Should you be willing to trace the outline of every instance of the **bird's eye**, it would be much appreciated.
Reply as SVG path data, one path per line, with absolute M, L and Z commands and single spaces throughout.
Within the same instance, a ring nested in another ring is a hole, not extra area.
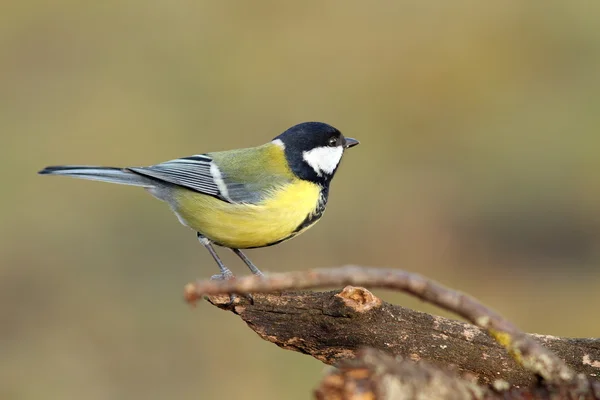
M 337 146 L 338 141 L 336 137 L 333 137 L 329 139 L 328 144 L 329 146 L 333 147 Z

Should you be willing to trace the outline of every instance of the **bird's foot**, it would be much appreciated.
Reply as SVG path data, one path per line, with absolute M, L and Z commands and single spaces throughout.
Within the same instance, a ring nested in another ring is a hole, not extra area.
M 226 272 L 219 274 L 214 275 L 209 279 L 214 280 L 227 280 L 234 279 L 235 277 L 231 271 L 227 270 Z
M 235 277 L 231 271 L 226 271 L 226 272 L 219 274 L 218 274 L 211 276 L 211 280 L 226 280 L 235 279 Z M 236 303 L 236 299 L 237 301 L 239 299 L 238 295 L 234 294 L 230 294 L 229 297 L 229 302 L 224 306 L 230 306 Z M 245 297 L 252 305 L 254 302 L 254 300 L 251 294 L 246 294 L 242 296 Z
M 223 281 L 232 279 L 236 279 L 234 275 L 231 271 L 227 270 L 222 273 L 211 276 L 211 280 Z M 229 306 L 233 305 L 238 297 L 234 294 L 230 294 L 229 297 L 229 302 L 223 305 L 228 306 Z

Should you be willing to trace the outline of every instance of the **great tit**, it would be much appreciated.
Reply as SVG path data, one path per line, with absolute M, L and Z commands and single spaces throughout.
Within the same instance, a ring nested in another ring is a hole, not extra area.
M 181 223 L 197 232 L 198 239 L 209 252 L 219 266 L 221 279 L 226 279 L 234 276 L 220 259 L 213 247 L 213 243 L 233 250 L 254 274 L 262 275 L 261 271 L 240 250 L 274 245 L 292 238 L 307 230 L 320 219 L 326 207 L 330 183 L 339 165 L 345 150 L 358 144 L 357 140 L 344 137 L 339 130 L 327 124 L 318 122 L 307 122 L 293 126 L 266 144 L 257 147 L 201 154 L 177 159 L 146 167 L 51 166 L 41 170 L 38 174 L 59 175 L 143 187 L 155 197 L 169 204 Z

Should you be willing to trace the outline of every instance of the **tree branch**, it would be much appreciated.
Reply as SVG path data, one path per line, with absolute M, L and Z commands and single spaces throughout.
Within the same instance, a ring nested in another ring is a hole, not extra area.
M 262 337 L 284 347 L 304 352 L 330 363 L 353 356 L 358 347 L 368 346 L 415 359 L 421 358 L 447 365 L 457 365 L 461 370 L 473 372 L 485 383 L 501 376 L 513 384 L 529 384 L 532 380 L 525 370 L 540 376 L 549 384 L 562 384 L 575 386 L 587 393 L 591 386 L 586 376 L 579 375 L 560 358 L 568 360 L 571 366 L 592 376 L 598 373 L 600 369 L 595 360 L 600 359 L 600 346 L 597 341 L 558 339 L 526 335 L 501 316 L 467 295 L 453 291 L 420 276 L 399 270 L 346 267 L 334 269 L 323 269 L 270 275 L 265 278 L 247 277 L 226 281 L 201 281 L 186 286 L 186 297 L 190 303 L 204 296 L 234 293 L 239 294 L 346 285 L 356 285 L 401 290 L 459 315 L 488 332 L 523 368 L 517 367 L 500 348 L 473 326 L 416 312 L 382 302 L 363 288 L 347 288 L 343 293 L 288 293 L 277 296 L 254 295 L 254 304 L 240 298 L 230 308 L 243 318 Z M 229 304 L 229 296 L 211 298 L 212 302 L 221 306 Z M 540 340 L 559 351 L 561 358 L 541 345 Z
M 355 357 L 357 352 L 364 347 L 374 348 L 395 356 L 416 361 L 423 360 L 441 367 L 455 366 L 458 370 L 474 376 L 481 383 L 490 384 L 499 378 L 517 386 L 523 386 L 535 383 L 535 377 L 511 358 L 506 351 L 482 330 L 470 324 L 424 313 L 384 302 L 364 288 L 348 286 L 343 291 L 313 292 L 289 292 L 276 295 L 254 294 L 252 304 L 246 299 L 241 299 L 231 306 L 228 295 L 211 297 L 209 301 L 223 309 L 229 310 L 237 315 L 262 338 L 283 348 L 308 354 L 325 363 L 335 365 L 340 361 Z M 548 346 L 575 371 L 584 373 L 593 378 L 593 374 L 600 375 L 600 365 L 595 368 L 590 360 L 600 360 L 600 340 L 572 339 L 530 335 Z
M 501 399 L 499 395 L 490 389 L 479 386 L 472 382 L 457 376 L 451 372 L 432 367 L 426 363 L 417 363 L 393 358 L 381 352 L 366 349 L 358 353 L 356 359 L 340 363 L 339 368 L 331 370 L 315 391 L 316 400 L 365 399 L 391 400 L 396 399 L 454 399 L 459 400 L 482 399 Z M 511 397 L 501 397 L 505 400 Z
M 341 362 L 336 369 L 331 369 L 315 391 L 315 399 L 320 400 L 353 400 L 376 399 L 381 400 L 424 399 L 465 400 L 531 400 L 586 399 L 595 400 L 600 393 L 600 386 L 596 387 L 597 392 L 584 394 L 569 386 L 556 386 L 517 388 L 508 389 L 499 383 L 490 387 L 478 385 L 447 370 L 443 370 L 424 362 L 416 363 L 393 357 L 372 349 L 366 349 L 358 352 L 356 359 Z

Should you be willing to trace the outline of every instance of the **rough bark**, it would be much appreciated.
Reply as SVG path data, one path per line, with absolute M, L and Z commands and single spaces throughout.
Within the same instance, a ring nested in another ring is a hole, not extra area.
M 364 400 L 368 399 L 389 400 L 432 399 L 460 400 L 481 399 L 500 399 L 499 395 L 491 389 L 482 387 L 471 381 L 462 378 L 451 372 L 433 367 L 424 362 L 416 364 L 412 362 L 393 358 L 381 352 L 372 349 L 360 351 L 356 360 L 342 362 L 337 369 L 332 369 L 325 377 L 315 392 L 315 399 L 320 400 Z
M 186 285 L 185 297 L 191 304 L 207 295 L 212 303 L 237 314 L 261 337 L 284 348 L 298 351 L 339 367 L 327 377 L 315 395 L 320 399 L 452 399 L 456 398 L 551 399 L 600 399 L 600 339 L 572 339 L 526 334 L 505 318 L 473 298 L 419 275 L 400 270 L 349 266 L 340 268 L 312 270 L 217 281 L 206 280 Z M 383 302 L 366 289 L 357 286 L 376 287 L 402 291 L 461 316 L 473 325 L 417 312 Z M 340 292 L 285 292 L 281 294 L 258 294 L 348 285 Z M 244 295 L 232 298 L 230 294 Z
M 367 349 L 358 352 L 356 360 L 340 362 L 337 369 L 331 368 L 314 392 L 316 400 L 411 400 L 415 399 L 430 400 L 438 399 L 451 400 L 560 400 L 564 399 L 595 400 L 600 393 L 600 382 L 587 393 L 581 393 L 575 388 L 569 385 L 555 386 L 536 386 L 524 388 L 508 388 L 507 383 L 502 380 L 491 386 L 483 386 L 459 376 L 452 371 L 441 369 L 424 362 L 417 363 L 393 357 L 377 350 Z
M 341 361 L 355 358 L 358 351 L 363 348 L 371 348 L 412 361 L 425 360 L 432 365 L 447 368 L 453 368 L 483 384 L 491 384 L 500 379 L 514 386 L 530 386 L 536 382 L 536 377 L 514 361 L 512 357 L 482 329 L 470 324 L 419 312 L 384 302 L 364 288 L 346 287 L 343 291 L 315 292 L 290 292 L 279 294 L 253 294 L 252 301 L 241 296 L 231 305 L 228 296 L 211 296 L 210 301 L 221 308 L 232 311 L 241 318 L 261 337 L 283 348 L 310 355 L 328 364 L 337 364 Z M 575 371 L 595 380 L 600 376 L 600 339 L 575 339 L 538 335 L 528 335 L 551 350 Z
M 538 376 L 547 384 L 570 385 L 575 384 L 583 391 L 589 390 L 589 377 L 576 373 L 560 357 L 520 330 L 511 322 L 473 297 L 442 285 L 421 275 L 397 269 L 371 268 L 352 266 L 346 266 L 340 268 L 318 269 L 286 273 L 270 274 L 266 276 L 254 276 L 218 281 L 206 280 L 186 285 L 185 294 L 187 301 L 193 302 L 205 295 L 229 294 L 270 293 L 287 290 L 296 290 L 347 285 L 375 287 L 402 291 L 461 316 L 471 323 L 483 329 L 508 351 L 511 357 L 531 373 Z

